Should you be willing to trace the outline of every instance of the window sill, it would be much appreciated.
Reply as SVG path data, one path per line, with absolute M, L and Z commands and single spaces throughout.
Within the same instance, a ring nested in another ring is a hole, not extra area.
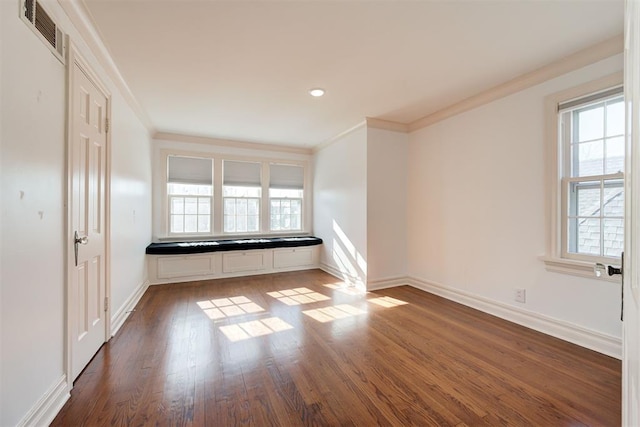
M 267 233 L 231 233 L 219 235 L 191 234 L 172 235 L 158 236 L 156 240 L 159 242 L 196 241 L 218 240 L 223 239 L 248 239 L 271 238 L 299 236 L 309 236 L 311 232 L 298 230 L 296 231 L 286 231 Z
M 604 273 L 599 277 L 597 277 L 594 270 L 595 263 L 593 262 L 573 260 L 562 258 L 547 256 L 545 255 L 538 258 L 545 263 L 546 270 L 552 272 L 566 274 L 598 280 L 611 282 L 620 284 L 621 280 L 621 276 L 610 276 Z

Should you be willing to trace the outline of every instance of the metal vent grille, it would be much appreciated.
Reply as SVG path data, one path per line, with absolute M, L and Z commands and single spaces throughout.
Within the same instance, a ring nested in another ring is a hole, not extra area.
M 21 18 L 40 38 L 49 48 L 54 55 L 63 63 L 65 62 L 66 51 L 65 46 L 65 35 L 63 32 L 38 0 L 21 0 L 23 5 L 22 9 Z
M 34 16 L 34 1 L 32 0 L 25 0 L 25 7 L 24 5 L 25 13 L 25 17 L 26 17 L 28 21 L 33 22 Z
M 51 45 L 52 47 L 56 48 L 56 24 L 43 9 L 39 2 L 36 2 L 35 27 L 44 37 Z

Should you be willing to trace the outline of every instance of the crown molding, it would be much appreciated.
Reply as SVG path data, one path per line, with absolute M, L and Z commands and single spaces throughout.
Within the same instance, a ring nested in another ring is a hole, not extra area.
M 368 117 L 365 119 L 368 128 L 373 128 L 392 131 L 406 133 L 408 132 L 408 124 L 376 118 Z
M 273 151 L 309 155 L 313 153 L 311 148 L 280 145 L 257 143 L 253 142 L 239 141 L 199 136 L 180 134 L 168 132 L 156 132 L 153 136 L 153 140 L 170 141 L 176 141 L 181 142 L 203 144 L 244 149 Z
M 142 123 L 147 129 L 150 134 L 154 132 L 154 127 L 149 117 L 133 94 L 114 61 L 108 49 L 104 43 L 98 32 L 91 16 L 82 0 L 58 0 L 59 4 L 90 50 L 93 55 L 107 74 Z
M 367 127 L 367 120 L 363 120 L 363 121 L 348 129 L 344 131 L 339 133 L 334 136 L 315 146 L 314 146 L 312 150 L 314 154 L 328 147 L 340 139 L 353 132 L 358 130 L 363 127 Z
M 552 63 L 520 76 L 444 108 L 408 124 L 408 131 L 412 132 L 429 126 L 435 123 L 505 97 L 562 75 L 623 52 L 624 44 L 624 38 L 621 34 L 572 54 Z

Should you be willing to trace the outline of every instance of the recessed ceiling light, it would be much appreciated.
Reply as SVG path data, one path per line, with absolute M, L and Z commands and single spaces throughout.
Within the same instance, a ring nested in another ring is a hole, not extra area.
M 313 89 L 309 90 L 309 94 L 314 97 L 320 97 L 324 95 L 325 94 L 325 90 L 321 88 L 311 88 Z

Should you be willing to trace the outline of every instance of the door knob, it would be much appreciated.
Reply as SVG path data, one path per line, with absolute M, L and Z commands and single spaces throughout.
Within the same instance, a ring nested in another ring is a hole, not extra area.
M 75 266 L 79 265 L 78 264 L 78 246 L 79 244 L 86 245 L 88 242 L 88 238 L 87 236 L 79 237 L 77 229 L 74 234 L 74 246 L 75 262 Z

